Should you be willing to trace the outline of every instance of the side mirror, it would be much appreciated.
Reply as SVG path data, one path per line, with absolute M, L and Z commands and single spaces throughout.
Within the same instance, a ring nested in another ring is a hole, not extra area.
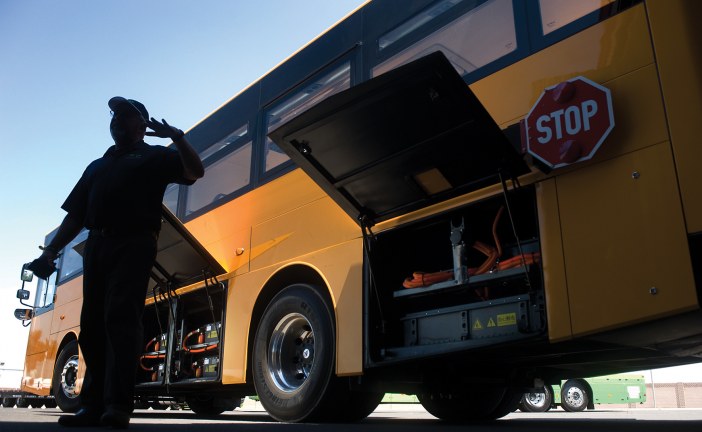
M 30 264 L 31 263 L 27 263 L 22 266 L 21 276 L 21 280 L 24 282 L 31 282 L 33 279 L 33 275 L 34 275 L 33 271 L 28 268 Z
M 16 319 L 24 321 L 28 321 L 32 319 L 33 315 L 33 311 L 30 309 L 25 309 L 19 308 L 14 311 L 14 315 Z
M 30 295 L 30 291 L 23 289 L 19 289 L 16 294 L 17 298 L 21 300 L 21 301 L 25 301 L 29 299 Z

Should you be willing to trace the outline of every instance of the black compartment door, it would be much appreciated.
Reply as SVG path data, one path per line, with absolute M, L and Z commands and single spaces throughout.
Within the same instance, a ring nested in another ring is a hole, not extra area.
M 271 133 L 270 137 L 351 216 L 360 224 L 364 218 L 370 225 L 498 182 L 498 172 L 503 169 L 507 176 L 517 176 L 529 171 L 521 157 L 460 76 L 441 52 L 436 52 L 330 97 Z
M 222 266 L 194 237 L 185 227 L 164 205 L 162 211 L 162 225 L 158 241 L 156 261 L 152 272 L 153 276 L 149 286 L 149 294 L 158 281 L 169 281 L 171 286 L 175 288 L 203 280 L 206 274 L 209 277 L 221 275 L 226 272 Z

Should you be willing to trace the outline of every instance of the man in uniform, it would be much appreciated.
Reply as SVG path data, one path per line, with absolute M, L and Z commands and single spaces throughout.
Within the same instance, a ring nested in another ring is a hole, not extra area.
M 58 254 L 84 227 L 90 231 L 84 251 L 83 302 L 81 313 L 79 344 L 87 367 L 80 395 L 82 408 L 75 414 L 59 417 L 59 425 L 71 427 L 104 425 L 116 428 L 127 428 L 132 413 L 136 369 L 142 341 L 142 315 L 150 272 L 154 263 L 161 220 L 161 205 L 166 187 L 169 183 L 190 184 L 204 175 L 204 168 L 198 155 L 185 138 L 183 131 L 149 117 L 146 107 L 137 101 L 115 96 L 107 102 L 113 113 L 110 130 L 114 143 L 103 156 L 90 164 L 62 206 L 67 213 L 54 238 L 45 248 L 39 260 L 47 260 L 52 265 Z M 148 145 L 143 141 L 145 135 L 171 139 L 176 149 Z

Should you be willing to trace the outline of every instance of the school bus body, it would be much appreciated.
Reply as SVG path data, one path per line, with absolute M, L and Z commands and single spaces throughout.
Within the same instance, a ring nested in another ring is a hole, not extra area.
M 636 4 L 473 81 L 468 86 L 501 130 L 517 129 L 544 89 L 580 75 L 611 90 L 615 127 L 592 159 L 549 171 L 526 156 L 528 169 L 504 187 L 497 181 L 379 221 L 373 227 L 374 244 L 364 227 L 305 166 L 293 168 L 213 207 L 185 219 L 185 227 L 210 256 L 220 264 L 223 301 L 214 308 L 222 316 L 218 375 L 204 382 L 176 376 L 170 388 L 157 385 L 168 378 L 144 373 L 139 391 L 159 397 L 189 395 L 192 389 L 219 394 L 244 395 L 252 391 L 261 356 L 255 352 L 257 335 L 278 295 L 292 286 L 304 284 L 329 302 L 333 318 L 334 376 L 351 377 L 349 387 L 366 392 L 415 392 L 432 413 L 445 418 L 434 402 L 439 394 L 457 395 L 467 401 L 469 389 L 486 385 L 514 387 L 517 394 L 558 380 L 699 362 L 702 318 L 700 311 L 702 232 L 702 185 L 695 176 L 702 154 L 695 128 L 702 117 L 702 56 L 697 45 L 696 26 L 702 19 L 702 8 L 696 2 L 648 0 Z M 509 194 L 517 194 L 517 213 L 526 216 L 524 239 L 541 254 L 531 281 L 511 295 L 493 297 L 482 305 L 510 317 L 512 301 L 527 306 L 530 326 L 508 334 L 482 333 L 482 315 L 474 304 L 404 308 L 399 302 L 403 273 L 402 261 L 424 255 L 434 265 L 434 237 L 446 236 L 456 217 L 491 222 L 496 205 Z M 22 389 L 48 395 L 57 355 L 79 333 L 80 277 L 61 285 L 52 314 L 34 316 Z M 173 290 L 181 304 L 200 306 L 199 294 L 210 297 L 208 281 L 198 281 Z M 147 298 L 147 313 L 170 311 L 164 297 Z M 302 409 L 292 416 L 276 410 L 273 417 L 294 422 L 312 418 Z M 445 334 L 442 326 L 462 313 L 472 318 Z M 196 146 L 206 146 L 196 141 L 211 127 L 207 120 L 190 131 Z M 184 313 L 194 327 L 210 318 L 206 312 Z M 342 55 L 359 60 L 361 45 L 353 42 Z M 412 232 L 431 238 L 426 249 L 412 242 Z M 498 405 L 482 414 L 498 418 L 506 406 Z M 431 336 L 423 340 L 414 333 L 424 322 Z M 365 17 L 363 8 L 347 19 L 356 24 Z M 236 97 L 219 111 L 223 117 L 236 105 Z M 171 337 L 183 337 L 182 329 L 171 328 Z M 462 410 L 449 405 L 449 418 Z M 215 112 L 211 124 L 223 123 Z M 156 333 L 161 322 L 146 327 Z M 363 6 L 373 11 L 375 1 Z

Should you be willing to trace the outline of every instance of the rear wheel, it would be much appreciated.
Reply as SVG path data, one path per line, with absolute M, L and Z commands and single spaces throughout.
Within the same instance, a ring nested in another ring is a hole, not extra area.
M 11 408 L 15 406 L 18 399 L 10 397 L 6 397 L 2 399 L 2 407 L 7 408 Z
M 515 410 L 522 394 L 505 387 L 483 387 L 469 393 L 429 393 L 419 394 L 418 398 L 423 407 L 431 414 L 439 419 L 451 422 L 472 422 L 493 420 L 504 416 Z
M 159 401 L 158 400 L 150 403 L 149 406 L 152 409 L 156 411 L 160 411 L 165 410 L 169 407 L 168 403 Z
M 206 395 L 195 395 L 186 397 L 186 402 L 188 406 L 193 412 L 199 416 L 209 417 L 218 415 L 226 411 L 230 411 L 240 407 L 243 402 L 243 398 L 220 398 L 204 394 Z
M 549 386 L 544 387 L 542 392 L 538 392 L 524 393 L 519 404 L 519 409 L 524 412 L 545 412 L 550 409 L 552 402 L 552 395 Z
M 334 420 L 348 422 L 362 420 L 372 413 L 378 406 L 386 393 L 374 392 L 353 392 L 349 391 L 347 398 L 347 402 L 340 407 L 340 411 Z
M 296 284 L 287 287 L 275 296 L 264 312 L 256 333 L 253 350 L 253 368 L 254 384 L 262 405 L 271 416 L 280 421 L 293 422 L 327 419 L 330 412 L 335 412 L 334 403 L 338 398 L 333 389 L 339 384 L 333 375 L 335 352 L 334 324 L 332 310 L 317 289 L 308 285 Z
M 568 380 L 563 386 L 561 390 L 561 404 L 564 410 L 570 412 L 579 412 L 585 410 L 589 403 L 589 396 L 587 390 L 583 384 L 577 381 Z
M 78 364 L 79 360 L 78 351 L 78 342 L 74 340 L 68 343 L 61 351 L 57 359 L 55 366 L 52 383 L 52 392 L 59 408 L 65 412 L 76 412 L 80 407 L 80 400 L 76 391 L 76 384 L 78 373 Z

